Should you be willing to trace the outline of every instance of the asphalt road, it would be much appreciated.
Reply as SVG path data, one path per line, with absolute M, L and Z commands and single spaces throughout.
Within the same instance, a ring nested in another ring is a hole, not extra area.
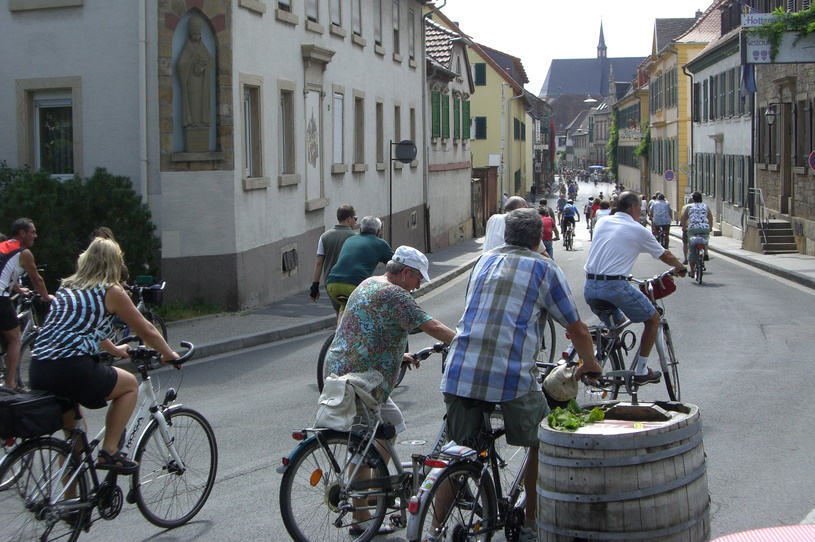
M 712 501 L 711 530 L 714 537 L 741 530 L 802 522 L 815 505 L 815 469 L 810 469 L 813 415 L 805 402 L 811 395 L 810 379 L 813 346 L 813 292 L 722 257 L 712 259 L 702 287 L 685 278 L 665 304 L 674 335 L 681 367 L 682 400 L 701 407 L 709 489 Z M 206 506 L 189 526 L 165 532 L 147 523 L 134 506 L 126 505 L 122 514 L 112 522 L 99 521 L 80 540 L 121 541 L 288 540 L 278 509 L 279 474 L 274 470 L 295 445 L 289 432 L 312 421 L 318 395 L 315 377 L 317 352 L 328 331 L 189 364 L 182 372 L 166 371 L 155 374 L 163 385 L 179 388 L 179 400 L 207 415 L 218 437 L 220 457 L 217 483 Z M 404 459 L 430 445 L 439 425 L 444 408 L 438 391 L 440 358 L 434 357 L 409 374 L 393 396 L 406 415 L 410 428 L 399 437 L 399 452 Z M 555 259 L 567 274 L 583 318 L 592 324 L 595 320 L 582 301 L 582 270 L 589 242 L 584 222 L 580 222 L 576 250 L 568 253 L 556 244 Z M 461 314 L 466 275 L 419 299 L 421 304 L 430 313 L 453 327 Z M 637 276 L 650 276 L 665 268 L 661 262 L 642 256 L 633 270 Z M 666 397 L 663 385 L 646 386 L 640 397 Z M 432 339 L 422 335 L 410 337 L 412 350 L 432 344 Z M 102 425 L 101 411 L 87 415 L 91 429 Z M 401 541 L 404 530 L 386 538 Z M 566 343 L 562 333 L 558 333 L 559 349 Z

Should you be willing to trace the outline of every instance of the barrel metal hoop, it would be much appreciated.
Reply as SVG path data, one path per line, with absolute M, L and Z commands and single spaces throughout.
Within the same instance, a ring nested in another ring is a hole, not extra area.
M 695 435 L 686 443 L 679 446 L 648 454 L 643 454 L 629 457 L 613 458 L 599 458 L 584 459 L 560 457 L 551 457 L 539 452 L 539 461 L 543 464 L 560 467 L 591 468 L 596 468 L 630 466 L 654 462 L 683 454 L 699 445 L 703 441 L 702 433 L 700 432 Z
M 697 419 L 696 423 L 665 433 L 637 437 L 608 439 L 592 438 L 588 436 L 573 435 L 570 443 L 556 442 L 540 439 L 544 443 L 565 448 L 597 450 L 624 450 L 655 447 L 673 443 L 690 437 L 701 431 L 701 424 Z M 558 436 L 565 435 L 562 433 L 554 433 Z
M 706 462 L 702 462 L 702 464 L 689 474 L 685 476 L 661 485 L 634 491 L 599 494 L 575 494 L 555 492 L 543 489 L 539 486 L 536 487 L 538 495 L 547 499 L 565 502 L 582 503 L 614 502 L 618 501 L 632 500 L 661 494 L 688 485 L 695 480 L 705 474 L 706 470 Z
M 547 524 L 538 519 L 536 521 L 538 528 L 557 535 L 569 537 L 571 539 L 577 539 L 611 541 L 624 541 L 648 539 L 656 539 L 680 533 L 698 525 L 701 522 L 708 520 L 710 509 L 710 502 L 702 514 L 680 524 L 656 530 L 633 532 L 615 533 L 566 529 Z

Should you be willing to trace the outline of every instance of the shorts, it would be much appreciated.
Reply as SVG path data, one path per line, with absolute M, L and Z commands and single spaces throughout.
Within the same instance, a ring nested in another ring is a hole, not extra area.
M 104 363 L 99 362 L 95 356 L 83 355 L 51 360 L 43 360 L 32 358 L 29 371 L 30 385 L 32 389 L 45 390 L 77 403 L 90 409 L 98 409 L 107 406 L 106 398 L 112 393 L 118 379 L 118 374 L 114 368 Z
M 347 300 L 347 299 L 356 288 L 356 285 L 344 283 L 331 283 L 326 285 L 326 289 L 329 294 L 330 298 L 340 306 L 340 310 L 344 310 Z M 339 297 L 344 297 L 346 301 L 340 301 Z
M 534 391 L 510 401 L 499 403 L 503 416 L 507 443 L 514 446 L 535 447 L 539 445 L 538 431 L 539 425 L 550 413 L 544 394 L 538 391 Z M 492 412 L 497 404 L 445 393 L 444 397 L 447 413 L 448 437 L 457 443 L 466 445 L 477 438 L 483 426 L 483 414 Z
M 20 326 L 15 306 L 11 299 L 7 296 L 2 296 L 0 299 L 0 331 L 8 331 Z
M 395 429 L 397 434 L 403 432 L 406 428 L 403 416 L 400 410 L 390 397 L 384 403 L 380 404 L 380 415 L 383 421 L 383 422 L 390 423 Z M 362 412 L 365 408 L 360 399 L 357 399 L 357 412 Z
M 620 323 L 623 319 L 623 315 L 636 323 L 644 322 L 650 319 L 657 310 L 651 302 L 641 291 L 626 280 L 594 280 L 586 279 L 584 286 L 584 299 L 591 308 L 591 300 L 600 299 L 611 303 L 618 308 L 613 314 L 613 322 Z M 607 321 L 606 314 L 602 314 L 592 308 L 592 312 L 599 316 L 606 326 L 610 326 L 611 322 Z

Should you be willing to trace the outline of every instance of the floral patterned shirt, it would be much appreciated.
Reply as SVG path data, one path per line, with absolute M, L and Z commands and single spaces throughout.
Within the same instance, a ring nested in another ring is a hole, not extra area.
M 370 277 L 361 283 L 350 296 L 326 359 L 328 371 L 339 376 L 349 373 L 360 373 L 372 370 L 380 372 L 384 379 L 381 385 L 371 393 L 381 403 L 388 398 L 395 385 L 404 352 L 407 346 L 409 332 L 432 318 L 421 309 L 408 291 L 399 286 Z

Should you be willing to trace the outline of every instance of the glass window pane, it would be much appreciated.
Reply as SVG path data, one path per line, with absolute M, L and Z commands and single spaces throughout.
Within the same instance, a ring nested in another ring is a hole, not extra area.
M 45 170 L 52 174 L 70 174 L 74 173 L 73 164 L 73 139 L 72 106 L 58 106 L 38 105 L 37 110 L 37 168 Z

